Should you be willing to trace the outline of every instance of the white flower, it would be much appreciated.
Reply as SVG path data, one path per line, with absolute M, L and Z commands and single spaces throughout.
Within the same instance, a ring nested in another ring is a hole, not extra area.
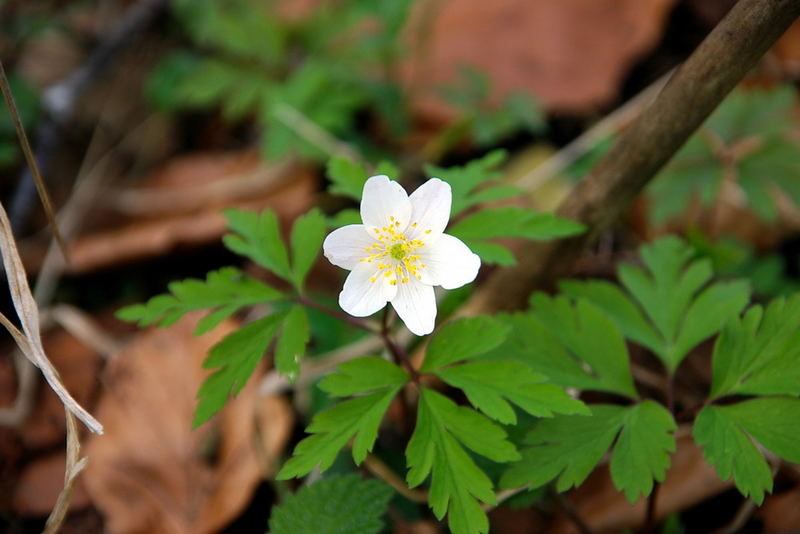
M 352 271 L 348 276 L 339 297 L 339 304 L 345 312 L 358 317 L 368 316 L 382 309 L 389 301 L 411 332 L 420 336 L 433 332 L 436 314 L 436 303 L 433 286 L 441 286 L 446 289 L 457 288 L 475 280 L 480 267 L 480 258 L 458 239 L 443 232 L 449 220 L 452 198 L 451 188 L 447 183 L 435 178 L 429 180 L 409 196 L 401 185 L 384 175 L 370 177 L 365 184 L 360 210 L 363 225 L 350 225 L 337 229 L 327 236 L 323 245 L 324 254 L 332 264 Z

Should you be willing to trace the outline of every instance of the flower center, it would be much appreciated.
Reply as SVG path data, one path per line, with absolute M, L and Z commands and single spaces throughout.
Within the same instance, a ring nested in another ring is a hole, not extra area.
M 404 243 L 394 243 L 389 249 L 389 255 L 393 258 L 397 260 L 401 260 L 406 257 L 407 254 L 404 248 Z
M 402 283 L 408 283 L 411 276 L 421 280 L 420 270 L 426 266 L 419 262 L 421 256 L 414 253 L 420 248 L 426 245 L 420 239 L 407 239 L 405 234 L 396 230 L 401 224 L 392 216 L 390 224 L 382 228 L 373 228 L 376 242 L 364 250 L 370 254 L 359 261 L 369 263 L 386 258 L 387 264 L 380 260 L 377 265 L 378 273 L 369 280 L 374 283 L 381 279 L 392 285 L 396 285 L 398 280 Z M 409 228 L 416 228 L 419 223 L 413 222 Z M 431 230 L 427 230 L 424 234 L 429 234 Z

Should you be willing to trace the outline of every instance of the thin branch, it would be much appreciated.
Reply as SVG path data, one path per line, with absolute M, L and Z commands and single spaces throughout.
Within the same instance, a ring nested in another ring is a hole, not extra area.
M 683 65 L 675 73 L 656 99 L 645 109 L 558 210 L 559 215 L 585 224 L 589 231 L 580 237 L 531 246 L 520 252 L 518 266 L 497 271 L 464 307 L 462 313 L 472 315 L 490 310 L 523 308 L 527 297 L 534 288 L 550 285 L 552 281 L 568 272 L 586 246 L 615 225 L 632 201 L 768 49 L 800 14 L 800 3 L 795 0 L 740 0 Z
M 2 61 L 0 61 L 0 91 L 3 95 L 4 100 L 15 128 L 19 142 L 32 175 L 47 218 L 54 236 L 65 259 L 69 258 L 68 250 L 59 230 L 55 217 L 54 209 L 38 167 L 35 156 L 29 142 L 6 76 Z
M 426 504 L 428 501 L 428 496 L 427 492 L 408 488 L 406 482 L 377 457 L 369 453 L 364 460 L 362 465 L 375 476 L 389 485 L 402 495 L 413 502 Z
M 379 330 L 374 327 L 370 322 L 360 318 L 352 316 L 344 312 L 329 307 L 319 303 L 305 296 L 301 296 L 297 297 L 297 302 L 308 307 L 316 309 L 333 317 L 341 320 L 356 327 L 367 331 L 374 334 L 380 334 Z

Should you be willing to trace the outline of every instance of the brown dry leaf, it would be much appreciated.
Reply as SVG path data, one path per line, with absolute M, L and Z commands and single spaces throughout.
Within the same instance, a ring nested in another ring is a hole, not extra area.
M 64 476 L 66 461 L 66 453 L 62 451 L 38 458 L 26 466 L 16 483 L 14 489 L 13 504 L 15 512 L 23 516 L 47 516 L 55 506 L 58 496 L 64 485 Z M 73 512 L 84 508 L 90 504 L 89 497 L 79 476 L 73 492 L 70 507 Z
M 566 111 L 584 111 L 607 103 L 616 96 L 619 85 L 634 61 L 654 47 L 660 38 L 666 18 L 675 0 L 502 0 L 490 2 L 452 1 L 423 3 L 417 13 L 416 24 L 409 33 L 415 49 L 405 70 L 406 79 L 417 93 L 416 106 L 424 114 L 447 118 L 450 114 L 436 94 L 436 88 L 442 85 L 453 85 L 460 65 L 471 65 L 486 73 L 492 81 L 495 99 L 516 90 L 535 95 L 549 108 Z M 428 23 L 431 29 L 421 29 Z
M 731 487 L 733 482 L 720 480 L 714 469 L 704 460 L 701 449 L 696 446 L 690 436 L 677 439 L 677 451 L 672 457 L 672 465 L 659 491 L 657 499 L 657 514 L 660 519 L 698 503 Z M 645 516 L 646 499 L 641 499 L 633 504 L 629 503 L 621 492 L 614 488 L 606 466 L 594 472 L 582 486 L 569 495 L 577 513 L 595 533 L 611 533 L 641 525 Z M 579 534 L 576 526 L 561 514 L 556 519 L 548 532 L 555 534 Z
M 774 495 L 768 496 L 763 506 L 758 510 L 757 515 L 763 522 L 763 532 L 767 534 L 774 533 L 796 532 L 800 527 L 800 487 L 793 490 Z
M 197 246 L 218 241 L 225 232 L 225 220 L 221 211 L 227 207 L 257 210 L 270 207 L 285 221 L 292 220 L 310 208 L 316 188 L 315 178 L 308 169 L 290 162 L 269 166 L 260 161 L 252 150 L 236 153 L 215 153 L 184 156 L 175 159 L 143 180 L 144 187 L 108 192 L 103 198 L 114 199 L 110 205 L 98 206 L 97 213 L 86 217 L 94 222 L 95 231 L 80 236 L 70 247 L 70 262 L 65 271 L 77 274 L 166 254 L 178 248 Z M 26 267 L 33 271 L 38 270 L 43 254 L 34 244 L 23 247 Z
M 86 454 L 92 458 L 85 474 L 85 483 L 94 503 L 106 517 L 106 527 L 110 533 L 158 532 L 165 534 L 199 534 L 216 532 L 239 514 L 249 501 L 256 484 L 267 474 L 289 438 L 292 426 L 292 415 L 287 402 L 282 397 L 259 397 L 255 380 L 251 380 L 239 396 L 229 402 L 219 416 L 193 431 L 191 425 L 197 390 L 208 372 L 200 366 L 211 346 L 236 327 L 234 321 L 226 321 L 212 332 L 200 337 L 192 337 L 198 314 L 167 329 L 149 330 L 140 334 L 110 362 L 104 374 L 105 392 L 99 403 L 98 415 L 107 424 L 104 439 L 90 439 Z

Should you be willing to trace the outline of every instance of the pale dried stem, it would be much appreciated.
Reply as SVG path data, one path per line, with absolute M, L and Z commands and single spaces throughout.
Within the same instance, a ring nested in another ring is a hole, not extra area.
M 66 464 L 64 486 L 58 497 L 57 501 L 46 523 L 44 534 L 55 534 L 59 529 L 68 511 L 71 497 L 77 477 L 87 465 L 88 457 L 80 458 L 80 449 L 79 432 L 73 414 L 65 408 L 67 426 L 66 443 Z
M 362 464 L 373 475 L 386 483 L 402 495 L 413 502 L 420 503 L 428 503 L 428 494 L 424 491 L 409 488 L 404 480 L 379 459 L 373 455 L 367 455 Z

